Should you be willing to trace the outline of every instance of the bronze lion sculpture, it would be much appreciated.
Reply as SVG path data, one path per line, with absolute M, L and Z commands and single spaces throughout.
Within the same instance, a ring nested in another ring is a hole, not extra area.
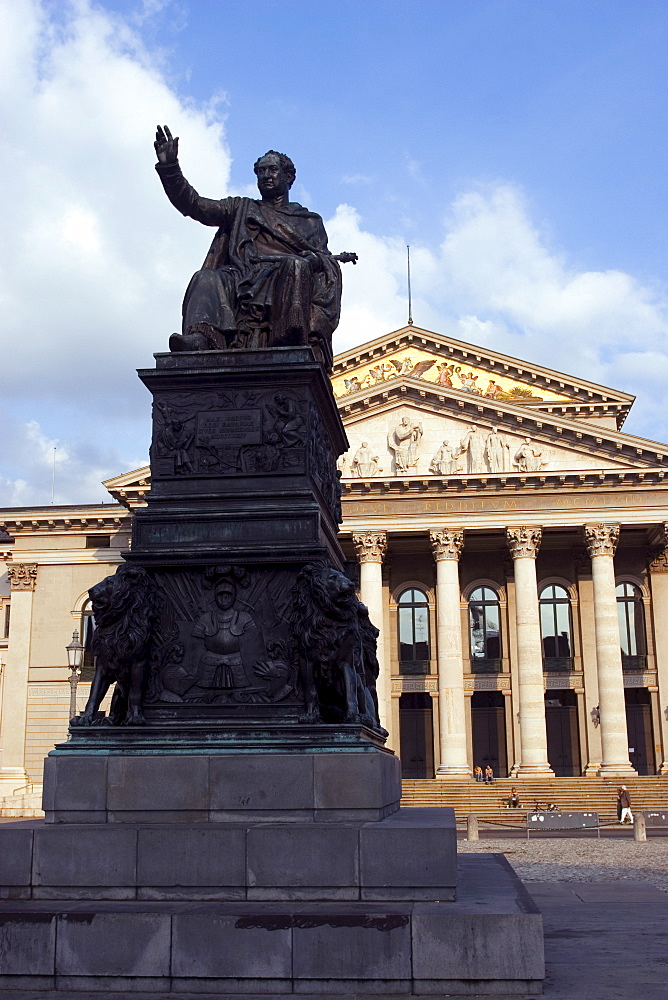
M 368 611 L 358 598 L 352 581 L 322 560 L 303 567 L 295 583 L 290 621 L 299 664 L 299 674 L 305 702 L 304 722 L 361 723 L 387 736 L 379 721 L 375 683 L 378 667 L 375 650 L 378 631 L 369 620 Z
M 158 603 L 157 590 L 153 580 L 144 569 L 130 565 L 121 565 L 114 575 L 107 577 L 89 590 L 95 626 L 91 649 L 96 658 L 94 675 L 89 698 L 82 714 L 70 720 L 70 726 L 88 726 L 94 724 L 101 703 L 111 685 L 115 683 L 109 714 L 102 722 L 112 725 L 140 725 L 146 723 L 142 711 L 142 701 L 147 672 L 150 645 L 157 622 Z

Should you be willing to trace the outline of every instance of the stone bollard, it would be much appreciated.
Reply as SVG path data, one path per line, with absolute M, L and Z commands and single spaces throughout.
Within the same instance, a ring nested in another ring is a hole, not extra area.
M 467 841 L 479 841 L 479 832 L 477 816 L 469 814 L 467 818 Z
M 645 817 L 643 812 L 636 812 L 634 815 L 634 841 L 643 842 L 647 840 L 646 822 Z

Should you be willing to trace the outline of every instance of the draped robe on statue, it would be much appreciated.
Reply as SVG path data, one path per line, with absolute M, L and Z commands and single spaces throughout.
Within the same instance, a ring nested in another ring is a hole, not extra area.
M 295 202 L 277 207 L 267 201 L 238 197 L 214 200 L 201 197 L 187 181 L 176 163 L 156 166 L 167 196 L 180 213 L 206 225 L 219 227 L 200 271 L 193 276 L 186 292 L 183 305 L 183 334 L 207 325 L 220 333 L 219 347 L 264 346 L 256 332 L 268 328 L 267 346 L 313 343 L 321 348 L 327 361 L 331 363 L 331 336 L 338 323 L 341 297 L 341 274 L 339 264 L 327 250 L 327 236 L 321 217 Z M 306 252 L 315 255 L 316 260 L 300 255 Z

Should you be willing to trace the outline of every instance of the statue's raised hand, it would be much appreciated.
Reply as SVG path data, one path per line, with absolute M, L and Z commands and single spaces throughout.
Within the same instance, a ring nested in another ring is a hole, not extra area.
M 158 161 L 162 164 L 177 163 L 178 155 L 178 145 L 179 141 L 178 137 L 173 138 L 168 126 L 157 126 L 156 135 L 154 146 Z

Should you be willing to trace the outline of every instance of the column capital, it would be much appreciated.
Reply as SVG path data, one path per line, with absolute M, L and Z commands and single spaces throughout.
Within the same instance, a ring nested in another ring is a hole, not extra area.
M 588 553 L 591 559 L 597 556 L 614 556 L 620 532 L 620 524 L 597 524 L 584 525 L 585 540 Z
M 460 555 L 464 544 L 464 530 L 460 528 L 453 529 L 443 529 L 429 532 L 429 536 L 433 554 L 436 561 L 447 560 L 459 560 Z
M 38 566 L 37 564 L 21 563 L 13 563 L 9 562 L 6 566 L 10 581 L 12 591 L 27 590 L 34 591 L 36 585 Z
M 520 558 L 536 558 L 540 547 L 542 535 L 542 527 L 533 527 L 521 526 L 519 527 L 506 527 L 506 533 L 507 543 L 513 560 Z
M 387 533 L 382 531 L 366 531 L 368 532 L 353 533 L 352 538 L 357 556 L 360 563 L 372 562 L 373 563 L 382 563 L 387 549 Z

